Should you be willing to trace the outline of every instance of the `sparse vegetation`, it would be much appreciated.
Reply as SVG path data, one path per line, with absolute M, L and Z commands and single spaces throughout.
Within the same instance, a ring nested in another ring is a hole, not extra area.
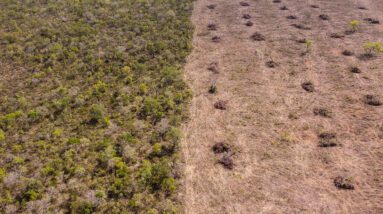
M 334 180 L 334 185 L 339 189 L 353 190 L 355 188 L 353 184 L 352 183 L 352 178 L 350 177 L 337 176 Z
M 332 112 L 329 110 L 325 108 L 314 108 L 313 111 L 314 115 L 320 116 L 328 118 L 331 118 L 332 116 Z
M 211 84 L 213 85 L 210 85 L 208 92 L 211 94 L 215 94 L 217 92 L 217 88 L 215 84 Z
M 305 39 L 304 42 L 306 49 L 305 53 L 309 53 L 311 50 L 314 43 L 312 40 L 309 40 Z
M 222 142 L 221 142 L 214 144 L 214 146 L 212 148 L 213 152 L 216 154 L 227 152 L 230 152 L 231 150 L 230 146 L 226 143 Z
M 309 81 L 306 81 L 302 83 L 301 86 L 305 91 L 310 92 L 310 93 L 315 91 L 315 88 L 313 83 Z
M 372 56 L 379 53 L 383 53 L 383 44 L 380 42 L 367 42 L 369 43 L 365 43 L 363 47 L 366 55 L 370 55 Z
M 351 51 L 349 50 L 345 50 L 341 53 L 345 56 L 352 56 L 355 54 Z
M 365 95 L 363 98 L 363 102 L 368 105 L 375 106 L 379 106 L 383 105 L 383 103 L 377 96 L 373 95 Z
M 214 105 L 215 108 L 221 110 L 226 110 L 227 108 L 227 101 L 219 100 L 215 102 Z
M 337 138 L 336 139 L 336 134 L 332 132 L 323 132 L 318 135 L 319 141 L 319 146 L 322 147 L 334 147 L 338 145 Z
M 349 22 L 349 26 L 350 30 L 347 32 L 353 33 L 358 31 L 359 29 L 360 23 L 361 22 L 357 20 L 353 20 Z
M 186 108 L 191 94 L 182 78 L 180 69 L 191 49 L 192 26 L 189 18 L 192 7 L 192 0 L 170 1 L 147 0 L 143 1 L 95 1 L 91 0 L 77 1 L 60 0 L 56 1 L 24 1 L 9 0 L 0 2 L 0 61 L 15 73 L 3 78 L 0 93 L 0 180 L 5 182 L 0 182 L 0 210 L 11 208 L 18 213 L 33 213 L 42 202 L 47 212 L 86 213 L 178 213 L 178 206 L 173 193 L 179 184 L 175 178 L 174 163 L 177 158 L 177 151 L 180 134 L 177 127 L 187 116 Z

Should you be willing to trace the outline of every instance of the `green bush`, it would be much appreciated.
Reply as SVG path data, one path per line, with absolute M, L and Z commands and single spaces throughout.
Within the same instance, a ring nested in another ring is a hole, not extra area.
M 367 42 L 369 43 L 365 43 L 363 47 L 366 53 L 366 54 L 370 54 L 373 55 L 371 54 L 383 53 L 383 44 L 379 42 Z
M 27 113 L 28 118 L 33 122 L 37 121 L 40 117 L 40 114 L 34 109 L 30 111 Z
M 91 203 L 84 201 L 75 201 L 70 203 L 70 213 L 73 214 L 91 214 L 93 212 L 94 208 L 94 207 Z
M 44 192 L 44 187 L 40 181 L 31 179 L 33 180 L 31 180 L 27 181 L 27 183 L 22 192 L 19 198 L 18 197 L 19 201 L 27 202 L 36 200 L 41 199 L 42 196 Z
M 1 168 L 0 169 L 0 182 L 2 182 L 6 175 L 6 173 L 5 169 Z
M 358 20 L 352 20 L 351 22 L 350 20 L 349 27 L 350 27 L 352 32 L 355 32 L 359 29 L 360 23 Z
M 72 145 L 75 144 L 79 144 L 80 143 L 80 139 L 75 137 L 72 137 L 68 139 L 67 143 Z
M 163 111 L 163 109 L 160 103 L 157 99 L 149 97 L 146 99 L 145 99 L 141 112 L 144 118 L 151 118 L 152 120 L 157 121 L 162 118 L 165 114 Z
M 21 112 L 23 111 L 15 111 L 15 112 L 7 114 L 8 115 L 0 116 L 0 128 L 4 129 L 5 130 L 9 129 L 13 126 L 15 125 L 17 119 L 21 117 L 23 113 Z
M 1 129 L 0 130 L 0 142 L 4 141 L 6 139 L 4 131 Z
M 101 105 L 97 104 L 95 104 L 91 106 L 89 113 L 89 123 L 94 124 L 100 123 L 104 121 L 105 115 L 105 108 Z

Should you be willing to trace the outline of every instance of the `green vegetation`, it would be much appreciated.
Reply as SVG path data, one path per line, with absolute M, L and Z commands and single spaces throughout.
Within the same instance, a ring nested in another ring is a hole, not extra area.
M 363 47 L 367 55 L 375 55 L 373 54 L 383 53 L 383 44 L 380 42 L 367 42 L 369 43 L 365 43 Z
M 312 47 L 314 42 L 311 40 L 305 40 L 306 50 L 306 52 L 310 52 L 310 51 Z
M 73 213 L 179 213 L 178 204 L 174 193 L 177 188 L 175 165 L 180 137 L 179 125 L 187 116 L 187 106 L 191 94 L 182 78 L 181 69 L 185 59 L 191 49 L 192 26 L 189 19 L 193 0 L 59 0 L 29 1 L 5 0 L 0 2 L 0 61 L 7 66 L 1 66 L 7 74 L 0 79 L 0 167 L 0 211 L 11 209 L 19 213 L 30 213 L 43 209 L 50 213 L 66 212 Z
M 0 130 L 0 142 L 5 140 L 5 134 L 3 130 L 1 128 Z
M 360 23 L 358 20 L 352 20 L 351 22 L 350 20 L 349 26 L 351 30 L 351 32 L 355 32 L 359 29 Z

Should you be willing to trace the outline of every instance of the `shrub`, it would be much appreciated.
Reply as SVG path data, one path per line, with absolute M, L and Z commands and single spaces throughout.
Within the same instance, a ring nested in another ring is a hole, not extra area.
M 58 173 L 52 166 L 48 165 L 44 167 L 41 171 L 41 173 L 45 176 L 56 176 Z
M 152 154 L 156 156 L 157 156 L 161 155 L 162 151 L 162 147 L 161 143 L 155 143 L 152 147 Z
M 68 139 L 67 143 L 71 145 L 75 144 L 79 144 L 80 143 L 80 139 L 75 137 L 72 137 Z
M 16 155 L 13 159 L 13 163 L 19 165 L 23 164 L 24 162 L 24 158 L 17 156 Z
M 35 109 L 30 111 L 29 111 L 27 115 L 29 119 L 33 122 L 33 121 L 37 121 L 39 119 L 40 115 Z
M 171 178 L 167 178 L 162 181 L 161 187 L 164 192 L 168 194 L 169 194 L 173 193 L 176 189 L 177 188 L 175 179 L 170 177 Z
M 71 202 L 69 208 L 70 206 L 70 213 L 73 214 L 91 214 L 93 212 L 94 208 L 94 207 L 91 203 L 84 201 L 73 201 L 75 202 Z
M 0 128 L 1 128 L 5 130 L 9 129 L 14 125 L 15 125 L 17 119 L 23 115 L 22 111 L 16 111 L 12 113 L 10 113 L 4 116 L 0 116 Z
M 217 89 L 216 85 L 214 84 L 212 84 L 209 88 L 208 92 L 211 94 L 212 94 L 216 93 Z
M 4 141 L 6 139 L 4 131 L 1 129 L 0 130 L 0 142 Z
M 98 81 L 93 87 L 93 95 L 99 98 L 107 91 L 107 84 L 101 81 Z
M 359 28 L 360 22 L 357 20 L 352 20 L 351 22 L 350 20 L 349 27 L 350 27 L 352 32 L 356 32 Z
M 163 108 L 162 107 L 158 101 L 158 100 L 154 98 L 148 97 L 149 98 L 145 99 L 141 112 L 142 116 L 146 118 L 147 117 L 149 117 L 154 120 L 157 121 L 164 116 Z
M 2 182 L 6 175 L 6 173 L 5 169 L 1 168 L 0 169 L 0 182 Z
M 305 40 L 306 50 L 307 52 L 311 52 L 310 51 L 313 45 L 313 41 L 311 40 Z
M 144 161 L 143 164 L 140 169 L 140 181 L 142 185 L 151 191 L 155 192 L 160 191 L 170 193 L 175 190 L 175 185 L 174 180 L 171 176 L 171 174 L 169 162 L 167 159 L 164 159 L 159 162 L 153 164 L 148 161 Z
M 99 123 L 103 121 L 105 117 L 105 109 L 102 105 L 96 104 L 95 104 L 91 106 L 89 113 L 89 123 L 91 124 L 95 124 Z
M 177 68 L 173 67 L 166 67 L 161 71 L 161 75 L 162 77 L 161 81 L 163 85 L 163 87 L 165 87 L 171 85 L 172 85 L 177 82 L 181 82 L 181 78 L 180 72 Z
M 41 198 L 43 194 L 44 190 L 44 187 L 40 181 L 31 179 L 33 180 L 31 180 L 27 181 L 27 183 L 22 192 L 20 196 L 19 194 L 18 200 L 20 201 L 27 202 L 36 200 Z
M 55 137 L 60 137 L 62 135 L 63 131 L 61 128 L 57 128 L 53 131 L 52 135 Z
M 148 93 L 148 86 L 145 84 L 143 83 L 139 85 L 139 94 L 144 95 Z
M 383 53 L 383 44 L 379 42 L 367 42 L 369 43 L 365 43 L 363 47 L 366 53 L 367 54 L 372 55 L 380 53 Z

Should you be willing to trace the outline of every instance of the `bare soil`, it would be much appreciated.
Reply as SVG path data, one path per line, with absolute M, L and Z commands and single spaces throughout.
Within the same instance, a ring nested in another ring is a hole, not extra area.
M 367 104 L 377 96 L 383 94 L 383 57 L 379 55 L 368 60 L 361 60 L 356 57 L 344 57 L 341 52 L 346 49 L 358 55 L 363 54 L 363 43 L 382 40 L 383 25 L 363 22 L 365 17 L 383 18 L 383 0 L 377 0 L 286 0 L 280 1 L 290 10 L 280 11 L 281 4 L 274 4 L 272 0 L 248 0 L 249 6 L 242 7 L 239 0 L 197 0 L 192 18 L 196 28 L 193 41 L 194 51 L 189 57 L 185 68 L 186 77 L 194 94 L 190 109 L 190 120 L 184 126 L 185 135 L 182 145 L 184 164 L 183 191 L 179 194 L 184 203 L 183 213 L 192 214 L 206 213 L 213 214 L 238 213 L 326 213 L 330 214 L 355 213 L 383 213 L 383 106 Z M 211 151 L 216 142 L 229 142 L 239 151 L 231 160 L 235 164 L 231 171 L 217 163 L 217 155 Z M 336 133 L 336 137 L 327 140 L 343 145 L 325 148 L 317 146 L 323 132 Z M 218 45 L 211 42 L 212 34 L 205 26 L 212 21 L 221 27 L 216 31 L 224 38 Z M 352 34 L 330 37 L 331 33 L 346 32 L 350 20 L 361 20 L 360 29 Z M 300 37 L 313 41 L 310 53 L 300 56 L 306 45 L 296 42 Z M 230 107 L 223 111 L 213 108 L 217 99 L 230 100 Z M 316 116 L 313 112 L 318 107 L 331 109 L 331 117 Z M 300 85 L 308 79 L 315 85 L 315 93 L 307 93 Z M 212 61 L 219 63 L 220 74 L 214 74 L 206 69 Z M 213 95 L 205 92 L 213 79 L 220 91 Z M 243 14 L 249 14 L 254 25 L 250 27 L 244 25 Z M 256 31 L 266 39 L 262 42 L 256 42 L 250 38 Z M 265 63 L 271 59 L 278 61 L 278 66 L 271 71 Z M 354 188 L 346 192 L 341 188 L 350 181 Z M 349 67 L 358 67 L 363 73 L 351 73 Z M 318 18 L 323 13 L 332 18 L 325 21 Z M 312 30 L 303 30 L 292 26 L 308 26 Z M 206 7 L 215 3 L 216 7 L 213 11 Z M 287 16 L 300 17 L 293 20 Z

